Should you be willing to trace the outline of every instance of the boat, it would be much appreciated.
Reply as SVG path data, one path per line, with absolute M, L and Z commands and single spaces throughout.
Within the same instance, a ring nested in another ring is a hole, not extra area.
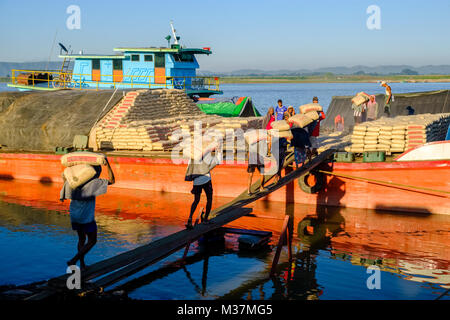
M 400 213 L 441 214 L 450 214 L 450 159 L 442 160 L 429 160 L 421 159 L 412 161 L 401 161 L 366 163 L 362 162 L 331 162 L 322 166 L 313 174 L 299 179 L 297 183 L 292 182 L 287 188 L 283 188 L 268 195 L 263 201 L 368 209 L 379 211 L 395 211 Z M 192 184 L 184 181 L 187 160 L 181 159 L 175 163 L 169 156 L 147 157 L 131 154 L 127 156 L 112 153 L 108 155 L 116 177 L 116 183 L 113 188 L 190 194 Z M 0 178 L 4 180 L 33 180 L 38 183 L 62 185 L 61 173 L 63 168 L 60 162 L 61 155 L 37 153 L 0 153 Z M 246 161 L 232 161 L 217 166 L 212 173 L 215 196 L 235 198 L 247 187 Z M 424 150 L 429 146 L 423 145 Z M 449 146 L 449 142 L 442 142 Z
M 219 77 L 200 77 L 195 74 L 199 66 L 196 55 L 212 55 L 211 47 L 195 48 L 186 48 L 179 43 L 180 38 L 171 24 L 174 42 L 170 43 L 171 35 L 167 36 L 168 47 L 119 47 L 113 49 L 118 54 L 84 54 L 81 50 L 80 54 L 74 54 L 60 42 L 60 58 L 63 59 L 61 69 L 57 71 L 37 70 L 12 70 L 11 83 L 7 86 L 23 90 L 38 90 L 51 91 L 65 89 L 89 89 L 93 90 L 110 89 L 135 89 L 139 88 L 154 89 L 164 88 L 169 89 L 182 89 L 190 96 L 208 97 L 215 94 L 221 94 Z

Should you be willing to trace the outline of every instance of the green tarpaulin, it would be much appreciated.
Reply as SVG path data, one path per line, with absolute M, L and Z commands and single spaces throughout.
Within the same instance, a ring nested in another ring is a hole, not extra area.
M 237 105 L 231 102 L 204 103 L 197 103 L 198 107 L 206 114 L 214 114 L 225 117 L 248 117 L 261 116 L 257 109 L 254 106 L 250 97 L 246 97 Z

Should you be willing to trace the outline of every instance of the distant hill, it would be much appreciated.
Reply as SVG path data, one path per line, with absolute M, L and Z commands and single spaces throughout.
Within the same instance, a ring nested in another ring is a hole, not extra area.
M 271 71 L 254 69 L 245 69 L 228 72 L 213 72 L 200 69 L 199 74 L 206 76 L 212 75 L 223 76 L 304 76 L 317 75 L 331 73 L 338 75 L 362 74 L 375 75 L 411 74 L 427 75 L 434 74 L 450 74 L 450 65 L 431 65 L 416 67 L 405 65 L 387 65 L 372 67 L 361 65 L 349 67 L 340 66 L 334 67 L 328 67 L 313 69 L 287 70 L 275 70 Z
M 227 72 L 215 72 L 204 70 L 200 70 L 197 74 L 205 76 L 294 76 L 304 76 L 317 75 L 331 73 L 338 75 L 364 74 L 373 75 L 411 74 L 417 74 L 421 75 L 426 74 L 450 74 L 450 65 L 431 65 L 416 67 L 405 65 L 385 65 L 372 67 L 360 65 L 349 67 L 341 66 L 310 69 L 286 70 L 287 69 L 275 70 L 243 69 Z M 11 69 L 34 70 L 45 70 L 48 64 L 48 70 L 59 70 L 63 61 L 53 61 L 49 63 L 45 61 L 39 62 L 0 62 L 0 77 L 4 77 L 10 75 Z

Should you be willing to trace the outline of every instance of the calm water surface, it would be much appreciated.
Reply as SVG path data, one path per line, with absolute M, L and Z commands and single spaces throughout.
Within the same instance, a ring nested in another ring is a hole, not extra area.
M 269 280 L 268 275 L 273 256 L 272 250 L 251 253 L 239 250 L 236 235 L 226 236 L 225 241 L 214 246 L 192 245 L 185 268 L 176 267 L 171 263 L 182 256 L 180 252 L 118 284 L 113 288 L 127 291 L 130 297 L 138 299 L 205 299 L 228 298 L 257 299 L 435 299 L 450 286 L 449 270 L 450 258 L 450 216 L 437 215 L 423 216 L 349 209 L 288 205 L 282 203 L 258 201 L 252 206 L 255 217 L 244 217 L 232 223 L 233 227 L 273 231 L 272 244 L 276 243 L 286 213 L 294 217 L 293 261 L 289 264 L 286 249 L 282 253 L 277 276 Z M 74 253 L 77 237 L 71 229 L 66 204 L 58 203 L 59 186 L 17 180 L 13 181 L 0 181 L 0 284 L 23 284 L 50 278 L 65 273 L 65 263 Z M 115 202 L 110 201 L 104 196 L 98 198 L 96 218 L 99 228 L 99 241 L 85 261 L 89 264 L 133 248 L 182 229 L 187 216 L 191 195 L 130 190 L 113 188 Z M 367 267 L 376 264 L 381 270 L 381 290 L 369 290 L 366 283 L 368 278 Z M 214 207 L 231 200 L 223 198 L 214 198 Z M 308 225 L 313 226 L 313 231 L 305 231 Z
M 385 89 L 376 83 L 283 83 L 266 83 L 262 84 L 221 84 L 220 89 L 224 92 L 223 97 L 244 96 L 250 96 L 258 109 L 262 113 L 266 113 L 269 107 L 277 105 L 277 99 L 282 99 L 285 105 L 289 105 L 298 106 L 312 101 L 312 97 L 317 96 L 322 106 L 328 108 L 333 96 L 344 96 L 353 95 L 358 92 L 363 91 L 374 94 L 384 93 Z M 391 83 L 393 93 L 402 93 L 428 91 L 450 89 L 450 83 Z M 0 83 L 0 91 L 15 91 L 16 89 L 7 87 L 5 83 Z
M 220 87 L 226 97 L 239 96 L 250 96 L 254 104 L 262 114 L 265 114 L 270 106 L 275 106 L 278 99 L 282 99 L 285 105 L 299 106 L 306 103 L 310 103 L 315 95 L 319 98 L 319 102 L 324 108 L 328 108 L 333 96 L 350 96 L 362 91 L 373 94 L 384 93 L 385 89 L 376 83 L 299 83 L 279 84 L 267 83 L 265 84 L 222 84 Z M 393 93 L 402 93 L 450 89 L 450 83 L 391 83 Z

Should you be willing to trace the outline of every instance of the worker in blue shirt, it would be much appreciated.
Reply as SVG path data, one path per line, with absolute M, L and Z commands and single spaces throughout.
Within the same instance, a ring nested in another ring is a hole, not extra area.
M 275 109 L 275 118 L 278 122 L 278 120 L 283 120 L 284 118 L 284 114 L 287 110 L 287 108 L 285 105 L 284 107 L 281 99 L 279 100 L 278 101 L 278 105 Z

